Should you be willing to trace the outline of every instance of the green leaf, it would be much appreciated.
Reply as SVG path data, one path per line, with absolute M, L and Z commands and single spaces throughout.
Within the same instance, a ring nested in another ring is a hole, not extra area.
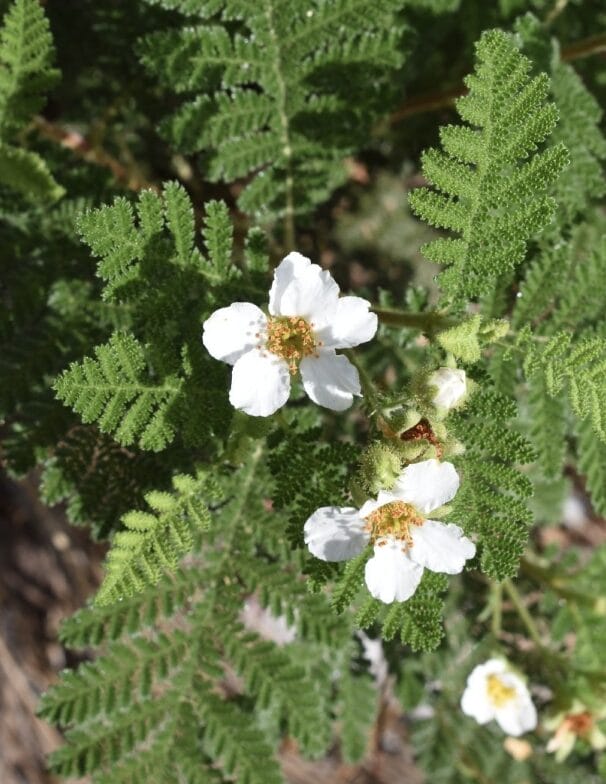
M 562 144 L 539 152 L 538 147 L 549 137 L 556 125 L 558 113 L 554 104 L 547 101 L 550 79 L 544 74 L 530 78 L 530 61 L 519 52 L 513 38 L 500 30 L 484 32 L 476 47 L 476 71 L 465 79 L 469 92 L 457 101 L 457 110 L 466 126 L 446 126 L 441 133 L 443 151 L 431 150 L 423 155 L 423 171 L 433 188 L 418 188 L 409 195 L 410 204 L 415 213 L 434 226 L 448 229 L 459 236 L 430 242 L 421 249 L 429 260 L 449 266 L 440 276 L 440 284 L 446 295 L 456 302 L 489 292 L 500 275 L 518 265 L 525 257 L 527 243 L 553 219 L 556 202 L 546 194 L 568 162 L 568 153 Z

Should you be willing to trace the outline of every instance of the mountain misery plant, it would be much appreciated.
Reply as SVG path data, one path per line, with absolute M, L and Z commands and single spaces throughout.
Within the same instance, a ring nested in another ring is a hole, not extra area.
M 566 501 L 591 503 L 596 516 L 606 514 L 606 332 L 603 301 L 606 279 L 601 83 L 592 54 L 604 45 L 594 28 L 597 11 L 558 3 L 539 21 L 522 2 L 476 7 L 450 0 L 320 0 L 246 3 L 235 0 L 138 0 L 106 5 L 85 0 L 68 14 L 58 4 L 13 0 L 0 5 L 0 228 L 3 251 L 0 398 L 3 462 L 14 476 L 38 466 L 42 498 L 109 545 L 102 584 L 88 604 L 60 627 L 62 644 L 88 655 L 43 695 L 39 714 L 62 729 L 66 742 L 48 761 L 55 776 L 105 783 L 271 784 L 284 781 L 278 749 L 287 736 L 303 755 L 318 759 L 336 742 L 349 764 L 365 759 L 386 700 L 396 696 L 406 710 L 424 704 L 411 723 L 412 744 L 431 782 L 598 782 L 606 773 L 604 749 L 606 546 L 548 545 L 550 529 L 562 523 Z M 360 194 L 380 169 L 392 169 L 410 191 L 407 206 L 390 199 L 372 208 L 400 215 L 402 247 L 413 246 L 422 220 L 425 242 L 411 272 L 368 244 L 359 265 L 349 264 L 332 228 L 345 212 L 373 236 Z M 277 637 L 249 620 L 251 602 L 283 630 Z M 379 650 L 388 678 L 366 658 L 370 649 Z M 81 41 L 82 61 L 72 68 L 72 41 Z M 426 260 L 443 266 L 434 283 Z

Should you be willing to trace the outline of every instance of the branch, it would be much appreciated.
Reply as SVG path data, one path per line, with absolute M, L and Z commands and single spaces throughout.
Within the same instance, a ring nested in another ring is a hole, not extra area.
M 391 114 L 388 121 L 388 125 L 395 125 L 407 117 L 452 106 L 457 98 L 467 93 L 465 86 L 461 84 L 444 91 L 437 91 L 414 96 Z M 602 34 L 588 37 L 562 48 L 560 57 L 563 62 L 569 62 L 596 54 L 606 52 L 606 34 Z
M 33 121 L 33 125 L 41 136 L 71 151 L 77 157 L 89 163 L 108 169 L 119 183 L 131 190 L 138 191 L 145 189 L 150 189 L 156 192 L 160 192 L 158 185 L 146 179 L 139 170 L 134 167 L 127 167 L 100 147 L 95 146 L 84 136 L 78 132 L 69 130 L 38 115 Z

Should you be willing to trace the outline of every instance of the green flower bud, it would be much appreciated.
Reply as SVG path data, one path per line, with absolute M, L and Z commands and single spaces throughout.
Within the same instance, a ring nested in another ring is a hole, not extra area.
M 401 471 L 401 462 L 400 458 L 393 448 L 384 443 L 376 442 L 368 447 L 362 455 L 360 461 L 360 476 L 363 486 L 373 495 L 382 489 L 391 489 Z

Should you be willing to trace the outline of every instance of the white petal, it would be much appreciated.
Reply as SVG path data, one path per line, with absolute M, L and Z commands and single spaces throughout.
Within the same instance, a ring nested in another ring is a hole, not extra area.
M 480 724 L 485 724 L 495 718 L 495 709 L 487 698 L 485 678 L 481 683 L 472 682 L 468 679 L 467 685 L 461 699 L 461 708 L 464 714 L 473 718 Z
M 429 384 L 437 389 L 432 401 L 436 407 L 449 410 L 457 405 L 465 396 L 467 391 L 466 384 L 466 375 L 464 370 L 442 367 L 435 371 L 429 378 Z
M 374 556 L 366 563 L 365 572 L 365 578 L 366 584 L 372 596 L 387 604 L 397 601 L 405 601 L 413 595 L 420 582 L 424 569 L 409 559 L 402 549 L 401 542 L 391 539 L 385 541 L 384 545 L 374 547 Z
M 274 271 L 274 276 L 269 295 L 269 311 L 271 315 L 280 315 L 279 303 L 287 286 L 312 264 L 310 259 L 297 252 L 290 252 L 282 261 Z
M 398 498 L 388 491 L 380 490 L 376 499 L 370 499 L 364 503 L 360 510 L 361 517 L 365 518 L 378 509 L 387 504 L 398 500 Z
M 361 393 L 358 371 L 345 356 L 335 354 L 333 350 L 320 351 L 318 357 L 312 356 L 304 358 L 299 365 L 304 388 L 311 400 L 320 405 L 336 411 L 341 411 L 350 407 L 353 401 L 353 396 Z
M 370 535 L 364 530 L 365 522 L 360 516 L 358 510 L 353 508 L 321 507 L 306 522 L 304 528 L 304 541 L 313 555 L 325 561 L 338 561 L 347 560 L 356 556 L 365 548 Z
M 277 315 L 286 316 L 300 316 L 313 325 L 314 332 L 320 331 L 324 326 L 332 321 L 338 308 L 339 287 L 328 271 L 324 270 L 318 265 L 312 264 L 299 272 L 286 287 L 280 297 L 276 299 L 276 306 Z
M 345 296 L 338 300 L 336 312 L 332 320 L 321 330 L 317 331 L 317 337 L 323 341 L 325 348 L 346 348 L 353 347 L 371 340 L 377 331 L 378 319 L 376 314 L 369 312 L 371 303 L 362 298 L 354 296 Z
M 421 526 L 411 526 L 413 545 L 410 549 L 409 555 L 415 562 L 435 572 L 450 574 L 458 574 L 463 570 L 466 560 L 475 556 L 476 547 L 463 533 L 462 529 L 456 525 L 443 523 L 427 519 Z
M 497 710 L 495 716 L 498 723 L 503 730 L 509 735 L 517 737 L 536 728 L 537 722 L 537 714 L 536 709 L 524 687 L 525 694 L 522 694 L 502 708 Z
M 259 343 L 259 339 L 254 336 L 265 329 L 267 322 L 266 316 L 256 305 L 244 302 L 236 302 L 229 306 L 214 311 L 204 323 L 203 328 L 203 344 L 213 357 L 233 365 L 241 357 Z
M 398 499 L 411 504 L 424 514 L 428 514 L 435 509 L 449 502 L 456 495 L 460 482 L 459 477 L 453 465 L 448 462 L 441 462 L 435 459 L 431 459 L 407 466 L 399 477 L 391 491 Z
M 285 404 L 288 399 L 290 391 L 290 377 L 288 366 L 285 361 L 270 353 L 263 352 L 255 348 L 244 355 L 234 364 L 229 400 L 234 407 L 252 416 L 268 416 L 272 414 Z

